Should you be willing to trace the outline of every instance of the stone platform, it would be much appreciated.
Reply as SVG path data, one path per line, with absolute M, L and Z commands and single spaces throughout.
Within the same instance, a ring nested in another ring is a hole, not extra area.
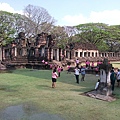
M 93 98 L 105 101 L 111 102 L 116 100 L 116 97 L 115 99 L 114 95 L 107 96 L 105 95 L 100 94 L 95 90 L 91 90 L 93 91 L 86 92 L 83 94 L 81 94 L 92 98 Z

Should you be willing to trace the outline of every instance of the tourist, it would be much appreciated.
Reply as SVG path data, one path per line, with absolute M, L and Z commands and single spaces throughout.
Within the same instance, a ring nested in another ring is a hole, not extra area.
M 61 71 L 63 71 L 63 67 L 61 67 Z
M 80 84 L 79 83 L 79 76 L 80 70 L 76 65 L 74 76 L 75 74 L 76 79 L 76 83 Z
M 116 78 L 116 72 L 115 74 L 114 70 L 111 70 L 110 78 L 112 87 L 112 91 L 114 91 L 114 87 Z
M 56 70 L 58 67 L 58 65 L 56 64 L 54 66 Z
M 44 59 L 43 61 L 42 59 L 42 63 L 45 63 Z
M 67 68 L 67 74 L 70 73 L 71 73 L 70 70 L 70 65 L 67 65 L 68 70 Z
M 53 68 L 52 75 L 52 88 L 55 88 L 56 87 L 56 83 L 57 81 L 58 75 L 55 68 L 54 70 Z
M 84 81 L 85 75 L 86 74 L 85 69 L 82 65 L 81 67 L 81 74 L 82 78 L 81 76 L 81 81 Z
M 94 67 L 94 61 L 92 61 L 91 66 L 92 71 Z
M 100 65 L 104 62 L 102 60 L 98 62 L 98 65 Z
M 60 78 L 61 69 L 60 65 L 57 70 L 58 70 L 58 75 Z
M 99 78 L 95 86 L 95 90 L 97 90 L 99 86 L 100 80 Z
M 86 68 L 89 69 L 90 67 L 90 61 L 86 60 Z
M 97 67 L 99 67 L 99 60 L 97 60 Z
M 45 62 L 45 69 L 48 69 L 48 62 Z
M 60 56 L 62 57 L 62 61 L 64 61 L 65 55 Z
M 95 69 L 96 76 L 99 76 L 99 68 L 98 65 Z
M 53 65 L 51 63 L 50 65 L 50 69 L 52 69 Z
M 76 67 L 80 68 L 79 67 L 79 59 L 76 59 Z
M 118 69 L 117 76 L 117 83 L 118 83 L 117 85 L 119 88 L 120 84 L 120 69 Z

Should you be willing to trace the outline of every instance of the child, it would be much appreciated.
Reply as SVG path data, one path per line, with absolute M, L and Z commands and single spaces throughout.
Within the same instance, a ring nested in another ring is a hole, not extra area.
M 91 66 L 92 71 L 94 67 L 94 61 L 92 61 Z
M 60 65 L 58 68 L 58 75 L 60 78 L 61 69 Z
M 70 70 L 70 64 L 69 66 L 68 64 L 67 69 L 68 67 L 67 74 L 70 73 L 71 73 Z
M 61 71 L 63 71 L 63 68 L 61 66 Z
M 97 66 L 95 69 L 96 76 L 100 76 L 98 75 L 99 71 L 99 68 Z
M 58 76 L 57 71 L 56 73 L 56 69 L 54 69 L 52 73 L 52 88 L 55 88 L 56 87 L 56 83 Z
M 79 67 L 79 59 L 76 59 L 76 67 Z
M 100 80 L 99 78 L 95 86 L 95 90 L 97 90 L 100 82 Z

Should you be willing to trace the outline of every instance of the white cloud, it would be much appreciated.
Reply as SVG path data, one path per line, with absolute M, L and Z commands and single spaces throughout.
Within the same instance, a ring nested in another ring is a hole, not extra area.
M 0 3 L 0 10 L 9 12 L 14 13 L 24 14 L 23 13 L 23 11 L 22 10 L 18 11 L 14 10 L 9 4 L 5 3 Z
M 95 22 L 100 22 L 105 23 L 111 25 L 116 25 L 120 24 L 120 10 L 114 10 L 110 11 L 107 10 L 100 12 L 91 12 L 90 17 L 89 16 L 91 23 L 92 21 Z
M 59 18 L 58 23 L 59 25 L 64 26 L 64 25 L 67 26 L 72 26 L 80 24 L 89 23 L 89 22 L 98 23 L 98 22 L 101 23 L 105 23 L 111 25 L 120 25 L 120 10 L 107 10 L 98 12 L 92 11 L 90 12 L 89 16 L 85 16 L 82 14 L 75 15 L 71 16 L 73 15 L 68 15 L 64 16 L 61 20 Z M 0 10 L 7 11 L 12 13 L 16 13 L 23 14 L 23 11 L 22 10 L 18 11 L 17 11 L 8 4 L 6 3 L 0 3 Z
M 63 19 L 62 17 L 62 21 L 68 25 L 72 26 L 73 25 L 77 25 L 81 23 L 86 23 L 87 22 L 87 18 L 85 18 L 81 13 L 80 15 L 76 15 L 72 16 L 70 15 L 66 15 Z
M 86 17 L 82 14 L 76 15 L 73 16 L 69 15 L 64 16 L 64 18 L 62 18 L 62 22 L 67 24 L 64 25 L 72 26 L 80 24 L 89 23 L 89 22 L 98 23 L 98 22 L 101 23 L 105 23 L 111 25 L 119 25 L 120 23 L 120 10 L 114 10 L 108 11 L 110 10 L 104 10 L 106 11 L 97 12 L 93 11 L 90 13 L 88 17 Z

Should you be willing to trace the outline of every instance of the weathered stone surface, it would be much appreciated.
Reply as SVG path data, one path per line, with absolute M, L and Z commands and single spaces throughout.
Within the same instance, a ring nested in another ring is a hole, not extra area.
M 93 98 L 98 99 L 105 101 L 111 102 L 116 100 L 117 99 L 113 96 L 108 96 L 110 95 L 106 96 L 108 95 L 103 95 L 94 90 L 86 93 L 85 94 L 85 95 Z

